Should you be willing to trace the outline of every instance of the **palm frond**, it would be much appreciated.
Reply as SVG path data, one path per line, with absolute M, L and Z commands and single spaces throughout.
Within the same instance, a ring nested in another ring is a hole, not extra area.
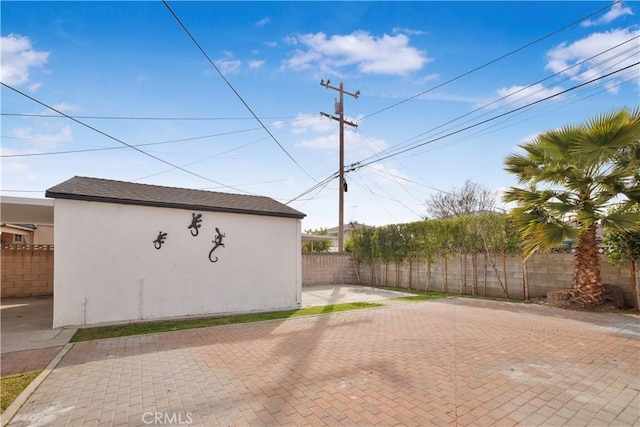
M 640 212 L 614 212 L 603 217 L 602 222 L 603 227 L 616 229 L 620 231 L 630 231 L 640 229 Z

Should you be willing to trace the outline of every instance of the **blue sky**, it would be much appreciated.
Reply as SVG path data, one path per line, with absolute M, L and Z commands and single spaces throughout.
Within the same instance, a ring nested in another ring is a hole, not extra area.
M 345 118 L 359 126 L 345 129 L 345 163 L 366 165 L 346 174 L 345 219 L 378 225 L 419 220 L 425 213 L 424 201 L 437 191 L 461 187 L 468 178 L 497 193 L 517 183 L 503 169 L 504 158 L 522 143 L 542 131 L 585 120 L 619 107 L 639 105 L 640 69 L 638 65 L 521 110 L 460 132 L 464 128 L 634 64 L 640 59 L 640 11 L 637 2 L 241 2 L 168 2 L 172 9 L 212 61 L 213 67 L 162 2 L 1 2 L 2 82 L 23 95 L 3 85 L 1 110 L 2 196 L 43 197 L 46 189 L 75 175 L 244 194 L 261 194 L 286 203 L 338 171 L 338 123 L 319 115 L 320 111 L 332 114 L 338 93 L 319 85 L 321 78 L 362 95 L 357 99 L 345 95 Z M 337 226 L 338 182 L 334 179 L 289 204 L 306 214 L 303 229 Z M 52 112 L 26 95 L 67 114 L 100 132 Z

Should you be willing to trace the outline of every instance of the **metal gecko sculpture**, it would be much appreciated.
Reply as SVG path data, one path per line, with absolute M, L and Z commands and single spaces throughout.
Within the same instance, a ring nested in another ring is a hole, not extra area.
M 192 220 L 191 225 L 188 226 L 188 230 L 189 228 L 193 237 L 197 236 L 199 232 L 199 228 L 201 227 L 202 218 L 201 220 L 202 214 L 198 214 L 192 213 Z
M 223 247 L 225 246 L 223 242 L 222 244 L 222 239 L 227 236 L 226 235 L 220 232 L 219 228 L 215 227 L 216 233 L 216 235 L 213 241 L 211 241 L 215 244 L 209 253 L 209 260 L 213 263 L 217 262 L 218 261 L 218 257 L 216 256 L 214 260 L 212 257 L 213 253 L 217 248 L 221 246 Z
M 160 231 L 157 238 L 153 241 L 155 249 L 160 249 L 165 241 L 167 234 Z

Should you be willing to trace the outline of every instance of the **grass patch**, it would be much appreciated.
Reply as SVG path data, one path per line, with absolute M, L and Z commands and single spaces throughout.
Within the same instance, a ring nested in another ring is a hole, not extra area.
M 3 378 L 0 379 L 0 412 L 4 412 L 10 405 L 20 394 L 43 370 L 39 370 L 12 376 Z
M 343 311 L 367 308 L 378 307 L 384 305 L 378 303 L 356 302 L 349 303 L 312 307 L 294 310 L 275 312 L 259 313 L 222 317 L 164 321 L 135 323 L 131 324 L 85 328 L 79 329 L 72 338 L 70 342 L 77 342 L 118 337 L 156 333 L 225 325 L 255 322 L 269 320 L 333 313 Z
M 459 294 L 451 293 L 447 293 L 435 291 L 430 291 L 411 289 L 403 288 L 399 287 L 379 286 L 375 286 L 375 288 L 383 289 L 393 291 L 406 293 L 413 294 L 413 296 L 405 296 L 392 298 L 393 300 L 416 301 L 420 301 L 436 299 L 451 297 L 456 296 L 460 296 Z
M 394 300 L 409 301 L 421 301 L 437 299 L 446 298 L 452 296 L 452 295 L 444 293 L 438 292 L 424 292 L 419 294 L 411 296 L 405 296 L 393 298 Z

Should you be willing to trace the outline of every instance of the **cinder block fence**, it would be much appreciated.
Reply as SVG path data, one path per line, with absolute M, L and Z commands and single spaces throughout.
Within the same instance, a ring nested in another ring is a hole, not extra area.
M 0 296 L 3 298 L 53 295 L 53 276 L 54 254 L 53 245 L 5 245 L 0 250 L 1 266 L 0 264 L 1 278 Z
M 441 291 L 464 294 L 504 297 L 503 287 L 507 288 L 510 298 L 517 299 L 544 297 L 549 290 L 571 287 L 573 272 L 573 255 L 569 253 L 556 253 L 535 255 L 525 264 L 517 257 L 504 257 L 495 254 L 490 260 L 482 255 L 459 257 L 447 260 L 439 260 L 431 264 L 414 260 L 395 263 L 357 264 L 349 253 L 311 253 L 302 255 L 302 286 L 337 284 L 359 284 Z M 1 298 L 53 295 L 53 269 L 54 251 L 52 245 L 6 245 L 1 248 Z M 630 282 L 631 274 L 628 265 L 614 266 L 601 259 L 602 282 L 622 288 L 626 306 L 634 306 Z M 640 280 L 640 271 L 636 271 L 636 281 Z

